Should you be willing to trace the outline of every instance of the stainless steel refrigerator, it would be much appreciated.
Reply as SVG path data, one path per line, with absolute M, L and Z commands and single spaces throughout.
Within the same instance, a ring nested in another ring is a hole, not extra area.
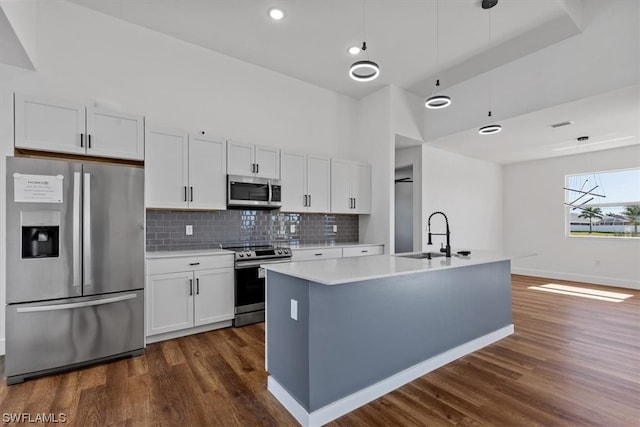
M 8 385 L 21 382 L 28 378 L 119 357 L 142 353 L 144 346 L 144 204 L 143 200 L 144 174 L 142 168 L 91 162 L 73 162 L 43 159 L 7 157 L 6 267 L 6 346 L 5 369 Z

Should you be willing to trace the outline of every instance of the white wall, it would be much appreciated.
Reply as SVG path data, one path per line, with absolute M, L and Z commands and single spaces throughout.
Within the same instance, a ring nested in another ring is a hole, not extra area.
M 358 152 L 351 149 L 356 136 L 356 115 L 358 104 L 355 100 L 309 84 L 169 37 L 60 0 L 26 1 L 22 2 L 2 2 L 3 7 L 11 3 L 9 19 L 23 20 L 36 14 L 35 40 L 29 40 L 30 51 L 37 59 L 37 72 L 0 64 L 0 218 L 4 224 L 5 182 L 5 155 L 12 154 L 13 142 L 12 93 L 17 92 L 47 95 L 91 104 L 97 100 L 106 100 L 119 104 L 122 111 L 146 115 L 147 122 L 194 131 L 204 130 L 213 135 L 284 148 L 358 159 Z M 4 274 L 0 274 L 0 352 L 3 352 L 4 334 Z M 0 267 L 4 262 L 4 243 L 0 249 Z M 0 231 L 0 241 L 6 241 L 3 224 Z
M 383 243 L 385 247 L 385 253 L 392 253 L 394 244 L 393 233 L 393 190 L 395 169 L 393 160 L 394 156 L 394 144 L 391 131 L 390 95 L 390 87 L 387 86 L 375 92 L 360 100 L 358 111 L 358 137 L 355 145 L 352 145 L 352 158 L 360 158 L 372 165 L 372 188 L 371 201 L 372 215 L 360 215 L 359 224 L 360 241 L 368 243 Z
M 426 230 L 428 216 L 435 211 L 442 211 L 447 215 L 450 227 L 452 250 L 466 249 L 499 250 L 503 248 L 502 206 L 503 202 L 502 187 L 502 169 L 500 165 L 481 160 L 471 158 L 425 145 L 423 149 L 422 166 L 423 206 L 424 217 L 421 230 Z M 425 231 L 422 241 L 422 250 L 427 251 L 437 249 L 444 240 L 444 236 L 433 237 L 433 246 L 427 246 L 427 236 Z M 432 232 L 444 232 L 445 227 L 443 218 L 439 215 L 432 218 Z
M 513 273 L 640 289 L 640 239 L 630 239 L 571 237 L 565 235 L 564 181 L 567 174 L 622 169 L 640 166 L 640 145 L 515 164 L 504 166 L 504 207 L 505 249 L 512 251 L 537 253 L 537 256 L 513 260 L 512 267 Z

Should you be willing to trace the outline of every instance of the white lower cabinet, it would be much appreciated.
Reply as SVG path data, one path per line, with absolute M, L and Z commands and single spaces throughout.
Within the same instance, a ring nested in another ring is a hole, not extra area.
M 343 247 L 343 257 L 355 257 L 375 255 L 379 255 L 384 253 L 384 245 L 370 245 L 368 246 L 363 246 Z
M 293 249 L 292 254 L 292 261 L 304 261 L 353 257 L 376 255 L 383 254 L 384 252 L 384 245 L 356 245 L 358 246 L 334 247 L 325 247 L 297 249 Z
M 147 261 L 146 302 L 147 321 L 146 326 L 146 335 L 150 336 L 188 329 L 234 319 L 234 282 L 233 255 L 218 255 L 214 256 L 184 257 L 151 259 Z
M 342 248 L 338 247 L 332 248 L 324 248 L 302 249 L 294 249 L 292 252 L 292 261 L 304 261 L 326 259 L 333 259 L 342 257 Z

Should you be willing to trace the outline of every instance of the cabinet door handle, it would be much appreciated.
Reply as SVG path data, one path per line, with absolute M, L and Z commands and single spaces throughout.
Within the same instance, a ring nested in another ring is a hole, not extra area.
M 196 278 L 196 295 L 199 295 L 200 292 L 199 279 L 200 278 Z
M 87 134 L 87 144 L 89 149 L 92 148 L 91 145 L 91 135 L 89 134 Z
M 184 186 L 184 200 L 186 203 L 187 199 L 187 186 Z
M 189 279 L 189 286 L 190 290 L 189 291 L 189 295 L 192 296 L 193 294 L 193 279 Z
M 193 188 L 191 185 L 190 190 L 190 201 L 193 202 L 193 197 L 194 191 L 193 193 Z
M 353 198 L 353 208 L 356 209 L 356 198 Z
M 308 205 L 306 206 L 311 207 L 311 195 L 308 195 Z
M 259 173 L 259 164 L 256 164 L 256 173 Z
M 305 206 L 306 208 L 307 204 L 307 195 L 305 195 L 307 194 L 303 195 L 304 199 L 303 206 Z
M 80 138 L 80 147 L 84 147 L 84 134 L 81 133 Z
M 251 171 L 252 173 L 256 173 L 256 164 L 254 163 L 252 163 L 251 167 Z

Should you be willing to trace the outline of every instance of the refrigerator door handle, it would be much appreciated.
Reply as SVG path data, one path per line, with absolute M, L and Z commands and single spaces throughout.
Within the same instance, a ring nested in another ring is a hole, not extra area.
M 84 267 L 83 286 L 91 286 L 93 277 L 92 266 L 91 235 L 91 173 L 84 173 L 83 194 L 83 255 Z
M 112 303 L 124 301 L 137 298 L 137 294 L 129 294 L 120 296 L 100 299 L 82 302 L 68 303 L 50 305 L 42 306 L 20 307 L 15 310 L 19 313 L 40 312 L 46 311 L 65 310 L 79 308 L 102 305 Z
M 81 274 L 82 270 L 81 249 L 81 216 L 82 214 L 80 201 L 81 181 L 80 172 L 74 172 L 73 181 L 73 191 L 72 236 L 72 266 L 73 274 L 72 281 L 72 286 L 77 287 L 81 286 Z

